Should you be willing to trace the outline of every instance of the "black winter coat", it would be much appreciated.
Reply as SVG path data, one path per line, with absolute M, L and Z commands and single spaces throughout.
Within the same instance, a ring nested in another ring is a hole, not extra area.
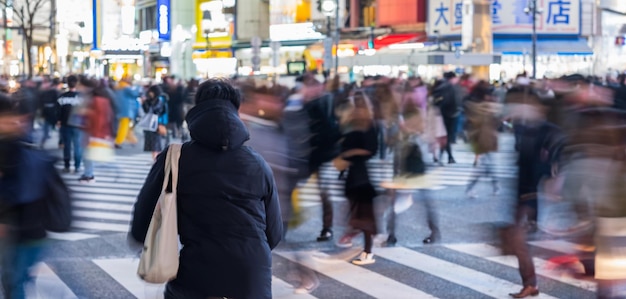
M 180 253 L 180 263 L 177 278 L 169 283 L 169 287 L 203 298 L 209 297 L 248 298 L 271 298 L 271 251 L 281 240 L 283 229 L 277 189 L 270 168 L 260 155 L 244 144 L 249 138 L 247 129 L 237 114 L 237 110 L 230 102 L 216 99 L 197 104 L 189 113 L 187 119 L 192 141 L 183 144 L 179 165 L 178 204 L 178 227 L 181 242 L 184 246 Z M 138 197 L 135 207 L 131 230 L 132 237 L 140 242 L 144 242 L 151 217 L 162 187 L 165 154 L 161 153 L 157 159 Z
M 460 96 L 461 97 L 460 93 L 455 86 L 447 82 L 444 82 L 433 91 L 433 95 L 435 104 L 440 108 L 442 116 L 445 118 L 453 118 L 458 116 L 460 111 L 459 103 L 461 102 Z

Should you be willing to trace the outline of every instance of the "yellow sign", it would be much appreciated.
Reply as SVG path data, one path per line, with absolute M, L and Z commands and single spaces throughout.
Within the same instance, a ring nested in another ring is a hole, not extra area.
M 232 47 L 232 38 L 234 34 L 234 8 L 224 7 L 224 2 L 220 0 L 196 0 L 196 25 L 197 27 L 195 48 L 223 49 Z
M 228 51 L 195 51 L 192 55 L 192 59 L 198 59 L 217 58 L 231 58 L 232 56 L 232 52 Z

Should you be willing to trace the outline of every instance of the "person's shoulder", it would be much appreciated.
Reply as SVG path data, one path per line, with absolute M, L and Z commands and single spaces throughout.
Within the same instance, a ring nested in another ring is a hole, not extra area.
M 80 97 L 78 93 L 74 91 L 68 91 L 61 93 L 58 97 L 59 99 L 63 99 L 67 98 L 71 99 L 72 98 L 78 98 Z
M 271 169 L 269 165 L 266 160 L 262 157 L 262 155 L 250 146 L 248 145 L 244 145 L 239 149 L 243 155 L 247 155 L 250 159 L 247 161 L 251 161 L 253 162 L 248 165 L 245 166 L 248 167 L 252 167 L 250 168 L 258 167 L 259 170 L 261 170 L 266 173 L 271 173 Z

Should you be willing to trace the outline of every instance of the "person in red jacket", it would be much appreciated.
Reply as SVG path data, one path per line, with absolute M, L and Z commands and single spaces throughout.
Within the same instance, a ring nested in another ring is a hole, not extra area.
M 85 113 L 86 123 L 85 132 L 88 151 L 84 159 L 84 172 L 78 181 L 88 183 L 95 182 L 93 167 L 94 160 L 108 160 L 112 157 L 113 137 L 111 126 L 114 114 L 112 107 L 111 101 L 107 96 L 107 91 L 103 88 L 105 87 L 86 78 L 81 80 L 81 84 L 87 88 L 95 86 L 86 97 L 87 108 Z

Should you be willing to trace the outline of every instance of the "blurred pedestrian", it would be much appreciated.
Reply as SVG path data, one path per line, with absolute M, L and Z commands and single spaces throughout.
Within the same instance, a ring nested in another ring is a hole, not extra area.
M 192 141 L 183 144 L 179 164 L 177 196 L 178 230 L 183 248 L 180 253 L 180 264 L 176 278 L 166 285 L 165 299 L 237 298 L 242 299 L 268 299 L 272 297 L 272 251 L 284 235 L 277 189 L 270 167 L 255 150 L 243 144 L 249 139 L 248 131 L 238 115 L 241 99 L 239 92 L 227 81 L 211 79 L 201 84 L 196 94 L 196 105 L 187 116 Z M 131 236 L 138 242 L 144 242 L 153 212 L 160 194 L 163 189 L 165 155 L 161 154 L 157 159 L 139 195 L 135 206 L 131 228 Z
M 166 76 L 163 81 L 162 90 L 167 96 L 168 122 L 167 126 L 172 132 L 173 138 L 180 138 L 181 136 L 183 121 L 185 116 L 183 106 L 185 102 L 185 91 L 183 85 L 178 82 L 176 76 Z M 169 133 L 167 139 L 169 142 Z
M 51 82 L 50 87 L 42 92 L 40 98 L 40 105 L 41 113 L 43 118 L 42 131 L 42 136 L 39 144 L 41 148 L 44 148 L 45 143 L 49 138 L 50 130 L 55 130 L 59 116 L 60 108 L 58 101 L 61 91 L 62 84 L 60 78 L 54 78 Z
M 37 149 L 37 145 L 29 143 L 26 135 L 29 131 L 28 115 L 19 112 L 16 107 L 16 103 L 5 95 L 0 94 L 0 231 L 1 279 L 4 298 L 11 299 L 26 299 L 26 286 L 34 282 L 31 269 L 37 262 L 41 261 L 45 250 L 46 240 L 46 217 L 47 207 L 45 200 L 53 197 L 47 184 L 47 180 L 56 174 L 56 178 L 60 179 L 54 168 L 54 159 L 45 152 Z
M 518 165 L 517 200 L 517 206 L 513 225 L 509 227 L 506 234 L 508 238 L 506 243 L 518 260 L 523 287 L 519 292 L 510 294 L 514 298 L 523 298 L 539 294 L 534 264 L 526 241 L 528 231 L 536 230 L 537 212 L 537 195 L 539 183 L 543 177 L 551 175 L 551 166 L 557 156 L 562 140 L 562 134 L 558 127 L 546 122 L 546 109 L 536 97 L 532 98 L 519 97 L 509 104 L 513 104 L 511 114 L 521 117 L 518 129 L 518 138 L 517 147 L 519 152 Z
M 152 113 L 158 115 L 158 124 L 159 128 L 155 131 L 144 131 L 144 151 L 152 153 L 153 160 L 155 160 L 157 156 L 163 149 L 163 137 L 167 134 L 167 130 L 163 130 L 168 123 L 168 108 L 166 100 L 161 89 L 158 85 L 153 85 L 148 88 L 146 96 L 142 104 L 142 108 L 145 113 Z
M 433 90 L 434 103 L 440 108 L 447 134 L 447 142 L 444 148 L 441 149 L 439 160 L 441 160 L 445 149 L 448 155 L 448 164 L 454 164 L 456 162 L 452 154 L 451 145 L 455 142 L 457 131 L 457 124 L 460 113 L 460 109 L 459 105 L 461 101 L 459 97 L 461 96 L 460 92 L 455 91 L 460 87 L 457 86 L 458 80 L 455 73 L 451 72 L 444 73 L 444 81 L 437 87 Z
M 58 100 L 59 110 L 59 117 L 60 135 L 63 146 L 63 151 L 64 167 L 63 172 L 70 173 L 70 161 L 73 155 L 74 163 L 74 171 L 76 174 L 79 170 L 82 162 L 83 149 L 82 138 L 82 126 L 84 126 L 80 109 L 83 105 L 84 99 L 79 93 L 76 88 L 78 84 L 78 76 L 71 75 L 66 78 L 68 91 L 60 95 Z
M 121 145 L 127 140 L 133 144 L 137 143 L 137 140 L 131 128 L 131 122 L 135 120 L 137 105 L 137 99 L 140 95 L 138 90 L 132 86 L 132 82 L 130 77 L 125 77 L 117 84 L 116 96 L 118 111 L 117 109 L 118 128 L 116 134 L 115 144 L 116 148 L 121 148 Z
M 474 166 L 478 166 L 480 158 L 480 165 L 481 169 L 475 172 L 466 190 L 466 194 L 472 198 L 477 196 L 472 190 L 482 176 L 492 179 L 493 191 L 495 196 L 499 191 L 498 182 L 493 171 L 493 163 L 491 153 L 497 151 L 498 147 L 498 131 L 499 122 L 496 116 L 499 112 L 500 108 L 493 95 L 491 86 L 485 81 L 480 81 L 474 87 L 465 103 L 465 113 L 467 121 L 467 136 L 475 155 Z
M 426 116 L 424 126 L 423 140 L 427 143 L 429 152 L 432 154 L 433 162 L 443 165 L 439 158 L 439 153 L 445 146 L 447 142 L 447 133 L 441 112 L 441 111 L 433 102 L 432 96 L 429 96 L 426 112 Z
M 339 170 L 348 170 L 345 185 L 345 195 L 350 204 L 350 218 L 348 223 L 352 230 L 345 234 L 339 241 L 340 245 L 351 246 L 351 240 L 358 232 L 362 232 L 364 236 L 364 249 L 360 256 L 353 260 L 353 264 L 362 265 L 374 263 L 375 259 L 372 253 L 373 239 L 377 232 L 377 225 L 374 210 L 374 199 L 377 195 L 377 191 L 372 184 L 366 162 L 374 156 L 378 148 L 378 134 L 371 103 L 363 91 L 357 91 L 352 97 L 352 112 L 348 124 L 348 130 L 344 135 L 341 147 L 341 154 L 335 159 L 334 163 Z
M 94 163 L 97 161 L 108 162 L 112 160 L 113 156 L 114 136 L 112 131 L 115 112 L 112 107 L 112 99 L 109 98 L 110 95 L 105 86 L 99 85 L 94 80 L 86 79 L 80 82 L 86 100 L 85 105 L 85 117 L 86 125 L 84 129 L 84 141 L 86 145 L 86 152 L 84 156 L 84 163 L 85 165 L 83 174 L 78 180 L 83 183 L 90 183 L 95 182 L 94 169 Z
M 339 140 L 341 135 L 337 118 L 334 109 L 334 104 L 335 100 L 332 94 L 325 92 L 324 85 L 315 78 L 313 74 L 306 74 L 299 78 L 300 88 L 298 92 L 302 98 L 302 108 L 306 113 L 307 118 L 302 120 L 308 123 L 311 138 L 309 140 L 310 152 L 308 156 L 308 165 L 309 173 L 313 176 L 317 176 L 323 213 L 322 229 L 316 241 L 327 241 L 333 238 L 333 233 L 332 229 L 333 221 L 333 207 L 327 187 L 322 185 L 320 177 L 320 170 L 321 166 L 336 157 L 339 151 Z

